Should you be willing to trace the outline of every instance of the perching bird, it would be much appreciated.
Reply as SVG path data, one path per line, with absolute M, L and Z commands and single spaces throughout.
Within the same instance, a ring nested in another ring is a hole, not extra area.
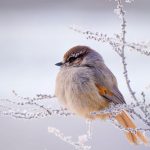
M 115 77 L 105 64 L 103 58 L 99 53 L 92 49 L 86 46 L 75 46 L 65 53 L 64 57 L 62 62 L 55 64 L 58 66 L 62 66 L 57 76 L 55 94 L 59 101 L 67 108 L 76 114 L 83 117 L 93 119 L 107 119 L 109 115 L 108 114 L 98 115 L 92 115 L 91 113 L 107 108 L 111 103 L 118 104 L 122 104 L 126 103 L 121 93 L 118 88 L 117 81 Z M 122 112 L 116 115 L 115 119 L 125 128 L 131 128 L 135 129 L 136 127 L 131 118 L 126 111 L 122 111 Z M 147 144 L 148 140 L 142 132 L 138 131 L 136 133 L 130 132 L 125 132 L 126 136 L 130 143 L 134 144 L 138 144 L 142 142 L 142 143 Z

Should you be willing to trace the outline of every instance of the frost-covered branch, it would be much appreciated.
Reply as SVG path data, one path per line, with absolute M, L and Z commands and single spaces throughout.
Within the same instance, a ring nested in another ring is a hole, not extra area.
M 110 116 L 110 118 L 114 118 L 117 115 L 123 111 L 127 111 L 130 115 L 135 117 L 135 116 L 139 119 L 146 125 L 148 126 L 148 129 L 143 129 L 144 131 L 147 130 L 145 131 L 150 131 L 150 104 L 146 104 L 146 102 L 140 102 L 138 103 L 124 104 L 120 104 L 116 105 L 112 104 L 107 108 L 103 110 L 96 112 L 92 112 L 92 115 L 107 114 L 111 115 Z M 136 111 L 140 108 L 142 107 L 144 111 L 145 111 L 144 116 L 139 112 L 141 111 Z
M 117 52 L 117 54 L 121 56 L 121 39 L 120 34 L 114 34 L 112 37 L 107 35 L 107 34 L 100 32 L 96 32 L 88 30 L 86 30 L 76 25 L 72 25 L 74 26 L 70 26 L 70 29 L 76 32 L 84 35 L 86 39 L 94 40 L 100 42 L 108 44 L 113 48 L 113 50 Z M 150 56 L 150 42 L 141 42 L 137 43 L 133 42 L 134 43 L 130 42 L 127 42 L 127 40 L 124 44 L 126 48 L 132 51 L 138 52 L 144 55 L 149 56 Z
M 115 50 L 120 56 L 121 54 L 121 52 L 119 46 L 120 48 L 120 42 L 118 42 L 120 41 L 116 42 L 116 38 L 114 37 L 110 37 L 106 34 L 101 33 L 97 32 L 93 32 L 88 30 L 81 29 L 81 27 L 75 26 L 76 25 L 72 26 L 71 25 L 70 29 L 74 30 L 74 31 L 82 34 L 88 39 L 92 39 L 99 42 L 111 44 L 109 45 L 112 46 L 113 50 Z M 117 34 L 116 36 L 118 36 Z
M 115 0 L 117 3 L 117 9 L 115 9 L 116 14 L 118 15 L 121 20 L 121 41 L 120 39 L 121 43 L 120 42 L 121 46 L 121 56 L 123 67 L 124 72 L 123 72 L 127 86 L 130 93 L 135 102 L 138 103 L 138 101 L 135 95 L 135 93 L 132 89 L 130 83 L 129 77 L 128 75 L 127 66 L 125 54 L 126 34 L 126 25 L 125 12 L 123 7 L 122 0 Z
M 135 93 L 132 88 L 130 82 L 129 76 L 128 74 L 127 65 L 125 53 L 126 40 L 125 36 L 126 38 L 126 25 L 125 12 L 123 8 L 122 0 L 116 0 L 117 4 L 117 10 L 118 14 L 121 19 L 121 35 L 122 33 L 121 42 L 122 40 L 121 45 L 122 45 L 121 48 L 122 54 L 121 52 L 121 57 L 123 66 L 124 72 L 123 72 L 127 86 L 130 93 L 132 97 L 137 104 L 139 103 L 139 101 L 135 94 Z M 143 107 L 139 107 L 143 113 L 144 115 L 145 113 L 145 109 L 144 111 Z
M 72 137 L 73 136 L 65 136 L 63 132 L 60 131 L 60 130 L 53 127 L 49 127 L 48 130 L 48 132 L 53 134 L 60 139 L 65 142 L 71 145 L 77 150 L 90 150 L 91 148 L 91 146 L 88 146 L 84 144 L 89 141 L 91 138 L 91 121 L 87 121 L 86 123 L 87 127 L 87 131 L 86 134 L 82 135 L 79 136 L 77 141 L 74 141 Z
M 126 46 L 129 47 L 130 50 L 132 51 L 136 51 L 141 53 L 142 54 L 147 55 L 145 56 L 150 56 L 150 42 L 141 42 L 139 43 L 127 43 Z
M 0 99 L 0 116 L 7 116 L 16 118 L 31 119 L 40 118 L 44 118 L 53 115 L 65 116 L 74 115 L 66 109 L 59 106 L 55 109 L 53 108 L 52 103 L 52 99 L 56 98 L 54 96 L 39 94 L 35 97 L 33 98 L 27 97 L 23 97 L 19 95 L 14 91 L 13 90 L 14 98 L 15 99 Z

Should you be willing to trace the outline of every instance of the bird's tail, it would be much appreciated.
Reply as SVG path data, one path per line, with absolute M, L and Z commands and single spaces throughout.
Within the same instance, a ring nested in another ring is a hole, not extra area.
M 138 144 L 143 143 L 147 145 L 148 143 L 148 138 L 140 131 L 136 131 L 138 132 L 134 133 L 130 131 L 125 133 L 128 140 L 131 144 Z M 115 118 L 118 122 L 120 124 L 125 128 L 128 129 L 126 128 L 131 128 L 135 129 L 136 127 L 136 126 L 133 122 L 131 118 L 127 113 L 128 112 L 123 111 L 122 112 L 115 117 Z

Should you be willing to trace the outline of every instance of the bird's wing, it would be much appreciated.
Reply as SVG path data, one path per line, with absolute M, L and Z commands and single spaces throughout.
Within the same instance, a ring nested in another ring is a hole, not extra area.
M 118 89 L 112 90 L 110 90 L 104 86 L 97 84 L 95 84 L 97 88 L 100 95 L 110 102 L 111 102 L 115 104 L 120 104 L 125 103 L 125 101 L 122 95 Z
M 108 69 L 106 65 L 105 64 L 99 68 L 95 68 L 95 84 L 97 88 L 100 95 L 104 97 L 104 98 L 110 102 L 115 103 L 113 104 L 117 104 L 126 103 L 123 96 L 122 95 L 118 88 L 117 81 L 115 77 L 112 72 Z

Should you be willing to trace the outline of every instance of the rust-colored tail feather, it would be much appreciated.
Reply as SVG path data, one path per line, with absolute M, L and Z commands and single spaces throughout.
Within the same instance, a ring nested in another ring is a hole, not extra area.
M 135 134 L 131 132 L 127 132 L 125 133 L 127 138 L 131 144 L 140 144 L 141 142 L 147 145 L 148 143 L 148 139 L 146 137 L 142 132 L 138 131 L 137 130 L 136 134 Z M 121 113 L 117 115 L 115 119 L 120 123 L 118 124 L 120 124 L 125 128 L 131 128 L 135 129 L 136 127 L 136 126 L 128 115 L 127 112 L 123 111 Z

